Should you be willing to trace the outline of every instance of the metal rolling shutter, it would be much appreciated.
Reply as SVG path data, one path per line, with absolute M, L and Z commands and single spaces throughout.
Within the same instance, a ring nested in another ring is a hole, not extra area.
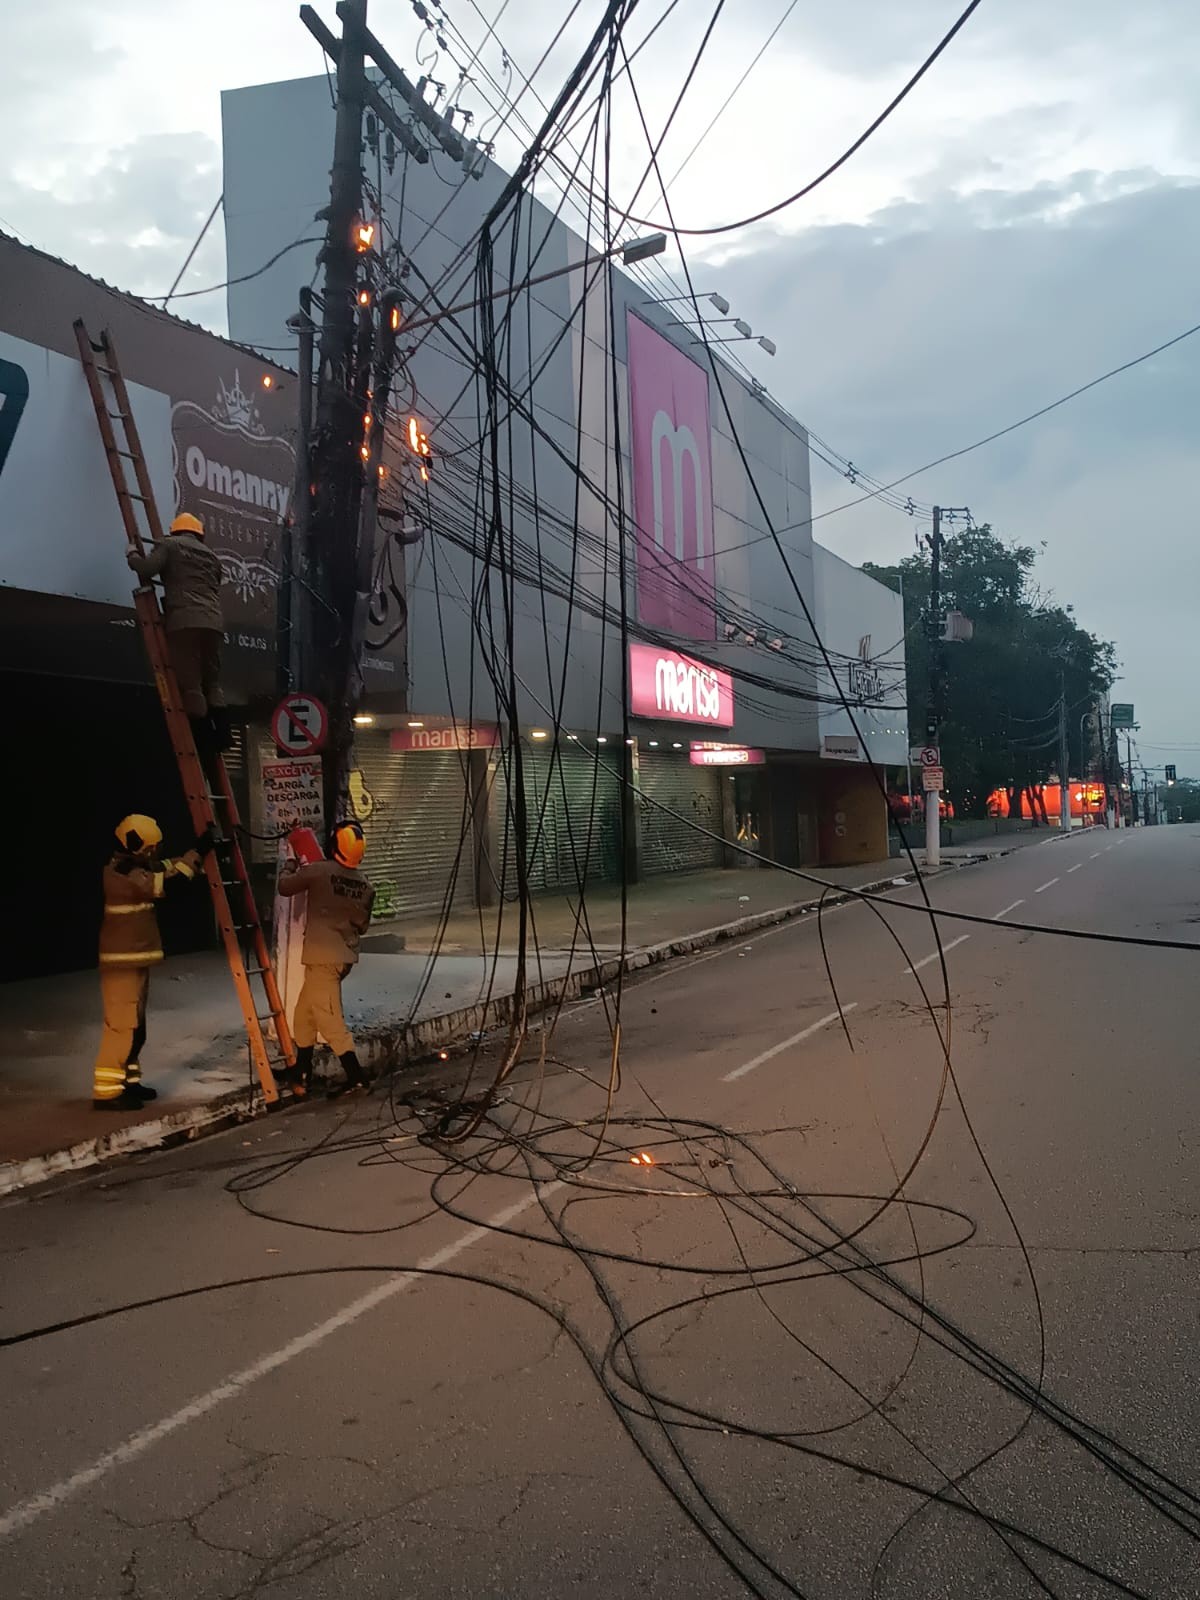
M 641 825 L 641 872 L 647 874 L 696 870 L 723 865 L 721 783 L 721 769 L 692 767 L 683 753 L 657 750 L 639 750 L 640 789 L 646 798 L 639 798 Z M 716 840 L 692 826 L 693 822 L 719 836 Z
M 474 903 L 474 847 L 470 816 L 465 807 L 467 752 L 454 750 L 392 753 L 385 737 L 365 738 L 360 733 L 355 742 L 360 780 L 352 783 L 352 798 L 366 838 L 365 870 L 376 889 L 374 916 L 377 920 L 441 907 L 453 876 L 452 906 L 465 907 Z
M 586 749 L 566 742 L 555 755 L 553 749 L 523 748 L 522 763 L 528 820 L 530 890 L 576 890 L 585 871 L 587 883 L 619 881 L 621 868 L 620 780 L 615 769 L 620 763 L 620 748 L 613 745 L 611 755 L 602 748 L 596 761 Z M 504 860 L 505 892 L 511 898 L 517 891 L 512 820 L 508 806 L 505 764 L 498 765 L 493 791 L 497 864 Z
M 230 779 L 239 810 L 244 821 L 249 815 L 249 782 L 248 765 L 249 743 L 253 736 L 245 723 L 230 722 L 230 747 L 223 752 L 223 761 Z

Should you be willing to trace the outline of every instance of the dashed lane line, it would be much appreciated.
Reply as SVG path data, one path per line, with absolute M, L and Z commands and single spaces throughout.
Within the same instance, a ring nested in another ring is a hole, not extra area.
M 795 1045 L 804 1041 L 845 1014 L 857 1008 L 857 1002 L 848 1002 L 843 1005 L 840 1012 L 834 1011 L 822 1017 L 804 1029 L 756 1056 L 724 1076 L 721 1081 L 726 1083 L 738 1080 Z
M 139 1457 L 166 1438 L 206 1416 L 224 1402 L 240 1395 L 255 1382 L 312 1350 L 377 1307 L 421 1282 L 421 1272 L 439 1269 L 544 1198 L 565 1186 L 556 1181 L 531 1188 L 523 1197 L 417 1264 L 417 1269 L 396 1274 L 329 1317 L 191 1401 L 172 1414 L 131 1434 L 124 1442 L 57 1483 L 0 1513 L 0 1542 L 18 1532 Z
M 1016 900 L 998 912 L 994 914 L 992 920 L 1001 920 L 1011 912 L 1025 903 L 1025 899 L 1021 898 Z
M 1055 877 L 1038 887 L 1034 892 L 1040 894 L 1056 884 L 1060 881 L 1059 877 Z
M 903 975 L 914 975 L 939 958 L 939 954 L 944 955 L 959 946 L 970 938 L 970 934 L 964 934 L 942 946 L 941 951 L 935 951 L 915 964 L 904 969 Z

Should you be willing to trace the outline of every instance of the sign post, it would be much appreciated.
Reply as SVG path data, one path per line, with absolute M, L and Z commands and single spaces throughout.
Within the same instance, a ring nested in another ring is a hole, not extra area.
M 922 779 L 924 794 L 925 820 L 925 867 L 939 868 L 940 862 L 941 792 L 944 782 L 944 770 L 940 765 L 929 763 L 927 756 L 937 757 L 938 752 L 933 746 L 922 751 Z
M 324 833 L 322 765 L 319 756 L 303 756 L 293 760 L 263 761 L 262 766 L 264 832 L 279 836 L 276 854 L 277 881 L 291 855 L 286 836 L 295 827 L 310 827 L 321 838 Z M 284 897 L 276 892 L 273 911 L 273 962 L 285 1012 L 290 1026 L 304 975 L 301 959 L 306 925 L 306 896 Z

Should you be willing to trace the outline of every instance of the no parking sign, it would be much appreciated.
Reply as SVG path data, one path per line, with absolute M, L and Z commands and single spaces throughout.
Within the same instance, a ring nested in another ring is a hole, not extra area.
M 272 715 L 271 730 L 274 741 L 281 753 L 291 755 L 307 755 L 319 751 L 326 743 L 329 723 L 328 714 L 323 704 L 313 696 L 293 694 L 281 701 Z

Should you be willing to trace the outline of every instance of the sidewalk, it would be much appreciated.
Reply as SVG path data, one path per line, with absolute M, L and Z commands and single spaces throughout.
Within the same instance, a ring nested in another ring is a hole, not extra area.
M 120 1154 L 187 1139 L 252 1113 L 254 1096 L 247 1047 L 227 966 L 218 951 L 168 960 L 152 977 L 144 1077 L 160 1094 L 143 1112 L 117 1116 L 92 1110 L 91 1068 L 100 1026 L 99 991 L 94 970 L 0 985 L 0 1193 Z M 507 1022 L 516 969 L 517 907 L 509 905 L 452 914 L 439 944 L 436 915 L 375 926 L 345 990 L 346 1015 L 364 1058 L 377 1071 Z M 820 899 L 821 888 L 783 870 L 747 868 L 657 878 L 629 889 L 626 970 L 634 970 L 803 913 Z M 531 1011 L 610 981 L 621 963 L 620 888 L 599 884 L 586 892 L 587 927 L 579 925 L 577 901 L 566 895 L 539 896 L 533 901 L 528 972 Z M 907 874 L 907 861 L 812 871 L 843 890 L 885 887 Z M 1046 839 L 1044 832 L 942 851 L 947 868 Z

